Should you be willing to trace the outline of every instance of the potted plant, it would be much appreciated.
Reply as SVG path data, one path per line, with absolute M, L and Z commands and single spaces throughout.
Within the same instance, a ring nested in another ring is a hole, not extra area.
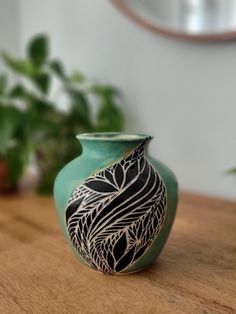
M 111 131 L 119 131 L 123 130 L 124 119 L 118 103 L 119 93 L 118 89 L 112 86 L 90 81 L 78 71 L 68 74 L 63 64 L 60 60 L 50 57 L 49 50 L 49 41 L 46 35 L 37 35 L 28 42 L 25 58 L 16 58 L 2 51 L 2 59 L 5 64 L 16 76 L 16 81 L 7 92 L 7 102 L 4 106 L 7 112 L 3 117 L 3 127 L 11 117 L 8 110 L 15 110 L 20 116 L 15 119 L 14 128 L 19 130 L 11 132 L 11 136 L 17 137 L 19 132 L 21 137 L 19 141 L 14 140 L 24 152 L 21 160 L 28 163 L 30 154 L 35 156 L 41 175 L 39 187 L 39 193 L 51 193 L 54 179 L 58 170 L 80 152 L 80 148 L 75 139 L 75 135 L 82 132 Z M 9 156 L 4 152 L 7 148 L 2 148 L 3 159 L 9 161 Z M 5 147 L 12 142 L 8 136 L 5 141 Z M 21 167 L 16 179 L 22 174 Z
M 22 175 L 25 167 L 28 162 L 28 143 L 24 128 L 24 124 L 21 123 L 24 115 L 23 111 L 19 108 L 12 102 L 11 98 L 8 93 L 7 88 L 7 82 L 5 76 L 1 76 L 0 79 L 0 147 L 0 193 L 6 192 L 10 191 L 15 190 L 18 181 Z

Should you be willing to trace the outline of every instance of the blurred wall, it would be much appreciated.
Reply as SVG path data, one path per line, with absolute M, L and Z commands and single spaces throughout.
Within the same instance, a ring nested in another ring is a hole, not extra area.
M 109 1 L 65 0 L 19 0 L 20 32 L 21 51 L 30 35 L 40 32 L 48 32 L 52 39 L 52 49 L 54 54 L 63 58 L 70 69 L 77 67 L 90 76 L 98 78 L 105 82 L 112 82 L 117 85 L 123 90 L 125 103 L 124 108 L 127 118 L 127 129 L 131 131 L 138 131 L 154 135 L 155 139 L 150 146 L 152 154 L 164 161 L 173 168 L 179 179 L 182 188 L 188 190 L 232 198 L 236 198 L 236 180 L 223 174 L 226 169 L 236 164 L 236 42 L 226 43 L 196 43 L 177 40 L 154 35 L 135 25 L 114 8 Z
M 0 50 L 7 50 L 13 53 L 19 53 L 20 44 L 19 27 L 19 1 L 17 0 L 0 0 Z M 3 66 L 0 62 L 0 68 L 2 69 Z

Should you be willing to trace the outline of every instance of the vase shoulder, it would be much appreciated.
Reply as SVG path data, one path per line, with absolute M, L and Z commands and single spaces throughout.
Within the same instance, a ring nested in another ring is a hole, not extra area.
M 152 157 L 148 156 L 148 159 L 150 162 L 160 175 L 164 181 L 166 186 L 167 186 L 167 190 L 169 190 L 169 193 L 173 199 L 173 203 L 174 201 L 177 205 L 178 199 L 178 181 L 176 176 L 174 173 L 166 164 L 159 160 Z

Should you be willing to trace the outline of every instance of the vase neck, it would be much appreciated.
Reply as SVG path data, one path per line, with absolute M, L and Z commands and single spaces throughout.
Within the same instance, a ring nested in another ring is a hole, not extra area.
M 120 158 L 120 156 L 127 154 L 138 146 L 146 141 L 148 145 L 148 143 L 151 138 L 146 136 L 136 135 L 131 135 L 119 133 L 93 133 L 96 134 L 106 134 L 106 136 L 97 136 L 81 135 L 77 136 L 81 144 L 82 148 L 82 154 L 88 156 L 88 157 L 108 159 L 113 158 Z

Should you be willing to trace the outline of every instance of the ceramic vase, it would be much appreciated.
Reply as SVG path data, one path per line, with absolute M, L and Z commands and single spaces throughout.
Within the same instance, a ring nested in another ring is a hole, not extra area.
M 107 274 L 125 274 L 139 271 L 153 263 L 163 248 L 170 232 L 175 216 L 178 197 L 178 185 L 174 173 L 162 163 L 149 157 L 147 153 L 147 147 L 151 139 L 150 136 L 135 134 L 111 133 L 88 133 L 76 136 L 82 145 L 82 154 L 64 167 L 57 176 L 54 188 L 55 201 L 60 224 L 70 246 L 80 261 L 94 270 Z

